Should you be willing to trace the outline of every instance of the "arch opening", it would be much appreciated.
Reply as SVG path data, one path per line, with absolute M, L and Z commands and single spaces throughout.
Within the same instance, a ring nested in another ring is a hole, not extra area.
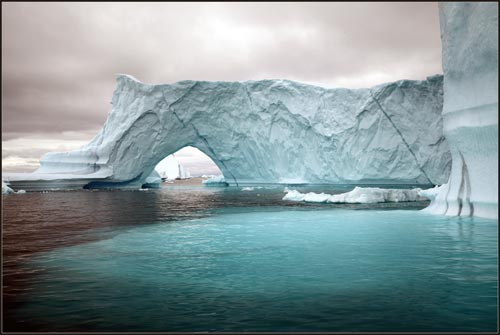
M 176 180 L 192 180 L 191 184 L 202 184 L 202 181 L 211 178 L 215 178 L 224 174 L 213 159 L 201 150 L 193 146 L 189 145 L 181 148 L 173 153 L 169 154 L 163 158 L 155 165 L 154 169 L 160 176 L 163 182 L 172 183 Z

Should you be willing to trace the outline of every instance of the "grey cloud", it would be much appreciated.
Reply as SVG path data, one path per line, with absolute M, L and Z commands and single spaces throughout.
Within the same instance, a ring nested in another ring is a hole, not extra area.
M 36 132 L 56 135 L 67 130 L 97 131 L 104 121 L 110 108 L 109 102 L 114 88 L 116 73 L 128 73 L 145 82 L 151 83 L 172 82 L 188 79 L 199 80 L 237 80 L 281 78 L 332 85 L 370 86 L 381 83 L 366 78 L 372 73 L 382 72 L 387 80 L 420 79 L 441 71 L 441 51 L 437 3 L 2 3 L 2 136 L 3 140 Z

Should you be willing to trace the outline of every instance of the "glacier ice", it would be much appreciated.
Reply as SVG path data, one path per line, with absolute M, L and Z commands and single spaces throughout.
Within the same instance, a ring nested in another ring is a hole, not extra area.
M 323 203 L 372 203 L 395 202 L 411 202 L 423 200 L 427 199 L 420 194 L 421 189 L 417 188 L 411 189 L 392 189 L 355 187 L 352 191 L 339 194 L 332 194 L 310 192 L 305 194 L 295 190 L 286 189 L 287 194 L 281 200 L 310 202 Z
M 155 85 L 143 84 L 129 75 L 119 75 L 112 101 L 112 108 L 102 129 L 90 143 L 75 151 L 44 154 L 40 161 L 41 166 L 35 173 L 38 177 L 30 179 L 49 180 L 55 174 L 67 179 L 77 180 L 87 188 L 113 187 L 124 188 L 138 188 L 144 184 L 158 162 L 166 156 L 186 146 L 196 147 L 209 156 L 220 169 L 229 185 L 242 186 L 263 183 L 362 184 L 442 184 L 448 179 L 452 158 L 442 132 L 442 76 L 433 76 L 421 81 L 403 80 L 364 89 L 327 89 L 285 80 L 271 80 L 236 82 L 183 81 L 172 84 Z
M 438 189 L 424 190 L 422 194 L 432 195 L 433 199 L 426 211 L 439 214 L 468 216 L 472 215 L 490 218 L 498 218 L 498 3 L 461 3 L 439 3 L 439 10 L 443 53 L 444 89 L 443 122 L 445 135 L 452 155 L 452 167 L 449 181 Z

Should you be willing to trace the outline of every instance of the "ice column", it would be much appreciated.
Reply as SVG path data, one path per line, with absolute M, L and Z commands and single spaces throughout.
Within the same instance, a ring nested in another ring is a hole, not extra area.
M 471 215 L 490 218 L 498 218 L 498 3 L 439 3 L 439 10 L 441 30 L 444 79 L 443 125 L 444 133 L 449 145 L 452 156 L 452 169 L 448 183 L 441 188 L 427 211 L 442 214 L 467 216 Z

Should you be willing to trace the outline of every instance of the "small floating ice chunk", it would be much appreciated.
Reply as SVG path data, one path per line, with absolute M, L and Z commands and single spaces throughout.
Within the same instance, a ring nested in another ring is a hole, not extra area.
M 256 189 L 262 189 L 265 187 L 259 186 L 255 187 L 244 187 L 243 186 L 242 191 L 252 191 Z
M 329 199 L 331 195 L 329 194 L 322 193 L 318 194 L 313 192 L 308 192 L 304 197 L 304 201 L 307 202 L 315 202 L 320 203 L 325 202 Z
M 7 183 L 2 179 L 2 194 L 16 193 L 15 192 L 15 191 L 9 187 Z
M 294 201 L 303 201 L 305 197 L 305 194 L 298 192 L 300 191 L 292 190 L 288 190 L 286 195 L 283 198 L 283 200 Z
M 319 203 L 376 203 L 387 202 L 406 202 L 426 200 L 418 194 L 422 190 L 418 188 L 410 189 L 393 189 L 371 188 L 367 188 L 355 187 L 352 191 L 344 193 L 331 195 L 323 193 L 318 194 L 313 192 L 305 194 L 299 192 L 295 190 L 288 190 L 287 194 L 283 197 L 283 200 L 294 201 L 316 202 Z

